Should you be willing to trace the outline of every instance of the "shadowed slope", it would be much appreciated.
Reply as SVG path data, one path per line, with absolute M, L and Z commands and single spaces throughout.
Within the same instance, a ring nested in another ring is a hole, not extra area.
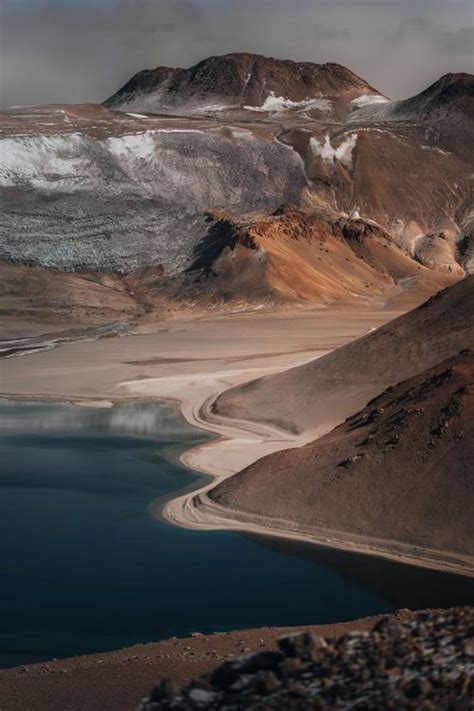
M 472 555 L 474 535 L 474 471 L 472 465 L 474 455 L 474 352 L 464 351 L 458 355 L 384 392 L 362 410 L 324 437 L 300 448 L 278 452 L 265 457 L 241 472 L 224 481 L 208 493 L 211 499 L 230 508 L 290 521 L 295 526 L 324 528 L 458 554 Z
M 241 419 L 266 421 L 296 432 L 311 430 L 325 432 L 362 407 L 369 400 L 387 387 L 419 373 L 466 348 L 474 346 L 474 324 L 472 318 L 474 303 L 474 276 L 470 276 L 436 295 L 424 304 L 366 336 L 308 364 L 231 389 L 220 396 L 214 406 L 220 414 Z

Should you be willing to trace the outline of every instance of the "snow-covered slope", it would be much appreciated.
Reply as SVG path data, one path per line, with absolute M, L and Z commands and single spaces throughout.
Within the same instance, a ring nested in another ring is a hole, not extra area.
M 196 243 L 205 232 L 204 213 L 210 207 L 224 207 L 240 212 L 276 207 L 283 202 L 295 201 L 305 182 L 303 163 L 298 154 L 276 141 L 259 138 L 245 129 L 213 128 L 209 130 L 159 127 L 153 129 L 99 139 L 78 132 L 52 135 L 11 136 L 0 142 L 0 179 L 3 216 L 0 225 L 0 258 L 35 263 L 62 269 L 86 267 L 110 270 L 126 270 L 144 264 L 161 263 L 168 272 L 185 266 Z
M 462 237 L 472 233 L 472 150 L 474 134 L 471 116 L 472 81 L 468 74 L 444 78 L 418 96 L 403 102 L 390 102 L 353 73 L 337 64 L 318 65 L 275 60 L 252 55 L 229 55 L 211 58 L 188 70 L 159 69 L 139 74 L 106 104 L 128 109 L 124 112 L 93 105 L 13 108 L 0 115 L 0 259 L 31 263 L 66 270 L 85 268 L 124 272 L 140 266 L 161 264 L 169 275 L 190 265 L 196 248 L 206 234 L 205 212 L 214 209 L 226 210 L 238 217 L 256 211 L 267 215 L 283 203 L 292 203 L 307 212 L 318 211 L 336 219 L 352 214 L 380 224 L 402 248 L 434 269 L 457 270 L 457 263 L 467 264 L 469 250 L 458 249 Z M 166 84 L 167 101 L 173 99 L 175 110 L 192 107 L 187 116 L 149 114 L 132 104 L 140 93 L 153 101 Z M 394 118 L 400 104 L 404 104 L 403 120 Z M 206 116 L 201 107 L 215 106 Z

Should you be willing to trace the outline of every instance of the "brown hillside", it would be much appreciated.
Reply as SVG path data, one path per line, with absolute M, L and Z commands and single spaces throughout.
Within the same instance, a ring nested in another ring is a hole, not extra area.
M 388 390 L 326 436 L 303 447 L 275 453 L 265 457 L 209 492 L 209 496 L 218 503 L 231 508 L 291 522 L 292 528 L 324 528 L 458 554 L 472 556 L 474 545 L 474 466 L 474 353 L 470 349 Z
M 272 305 L 299 302 L 321 305 L 339 303 L 365 304 L 374 300 L 408 301 L 412 306 L 465 274 L 456 263 L 456 270 L 436 272 L 422 265 L 405 251 L 377 224 L 359 219 L 351 220 L 331 218 L 315 214 L 306 214 L 290 207 L 284 207 L 269 216 L 245 221 L 217 212 L 205 238 L 197 245 L 193 262 L 187 271 L 177 279 L 162 279 L 156 282 L 155 296 L 165 294 L 173 299 L 207 303 L 231 302 L 264 303 Z M 154 297 L 148 289 L 148 297 Z
M 265 377 L 227 391 L 219 397 L 214 406 L 220 414 L 247 420 L 259 419 L 298 432 L 313 430 L 320 433 L 327 431 L 364 406 L 366 402 L 389 386 L 420 373 L 465 348 L 474 346 L 474 276 L 470 276 L 437 294 L 416 309 L 392 321 L 373 332 L 321 358 L 282 373 Z

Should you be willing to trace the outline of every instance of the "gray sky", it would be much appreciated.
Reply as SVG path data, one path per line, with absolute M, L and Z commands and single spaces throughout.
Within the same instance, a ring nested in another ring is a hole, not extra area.
M 0 105 L 102 101 L 111 94 L 138 70 L 163 65 L 188 66 L 210 55 L 239 51 L 246 51 L 284 58 L 319 62 L 334 61 L 346 65 L 387 95 L 398 98 L 416 93 L 447 72 L 474 71 L 474 3 L 470 0 L 119 0 L 0 0 Z

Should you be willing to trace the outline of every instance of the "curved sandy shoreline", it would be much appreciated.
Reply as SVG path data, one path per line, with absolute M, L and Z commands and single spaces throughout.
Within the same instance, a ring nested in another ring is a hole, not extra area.
M 391 541 L 364 540 L 335 531 L 307 531 L 289 521 L 277 521 L 220 508 L 206 496 L 207 489 L 266 455 L 278 450 L 300 446 L 332 429 L 338 422 L 327 422 L 317 431 L 307 431 L 299 436 L 261 423 L 236 421 L 216 415 L 211 410 L 213 401 L 227 389 L 270 373 L 280 372 L 322 356 L 385 323 L 401 312 L 378 307 L 356 311 L 352 309 L 318 310 L 275 315 L 269 314 L 245 314 L 160 323 L 151 332 L 95 341 L 68 343 L 49 351 L 2 361 L 2 396 L 13 399 L 67 401 L 90 406 L 99 403 L 104 405 L 128 400 L 162 398 L 179 402 L 183 415 L 191 424 L 217 435 L 216 439 L 202 446 L 185 451 L 180 460 L 184 465 L 212 476 L 214 480 L 196 491 L 178 496 L 166 505 L 164 515 L 172 523 L 198 529 L 232 529 L 304 541 L 393 559 L 397 561 L 474 576 L 474 561 L 449 555 L 444 552 L 397 546 Z
M 185 528 L 207 530 L 227 529 L 292 540 L 379 557 L 406 564 L 474 577 L 474 561 L 470 558 L 435 549 L 423 549 L 394 541 L 370 538 L 322 528 L 318 530 L 305 528 L 291 521 L 281 520 L 231 509 L 218 505 L 207 496 L 208 491 L 227 478 L 264 456 L 278 450 L 301 446 L 331 430 L 334 423 L 329 423 L 324 430 L 305 432 L 299 435 L 262 423 L 227 418 L 212 411 L 213 402 L 229 387 L 275 371 L 272 367 L 251 371 L 224 371 L 220 373 L 195 375 L 190 383 L 188 378 L 164 378 L 124 382 L 119 385 L 130 394 L 174 400 L 179 403 L 182 414 L 190 424 L 219 436 L 216 440 L 186 450 L 179 459 L 185 466 L 212 476 L 212 481 L 170 500 L 155 515 L 163 516 L 168 522 Z M 303 362 L 300 357 L 297 362 L 289 363 L 287 369 Z

